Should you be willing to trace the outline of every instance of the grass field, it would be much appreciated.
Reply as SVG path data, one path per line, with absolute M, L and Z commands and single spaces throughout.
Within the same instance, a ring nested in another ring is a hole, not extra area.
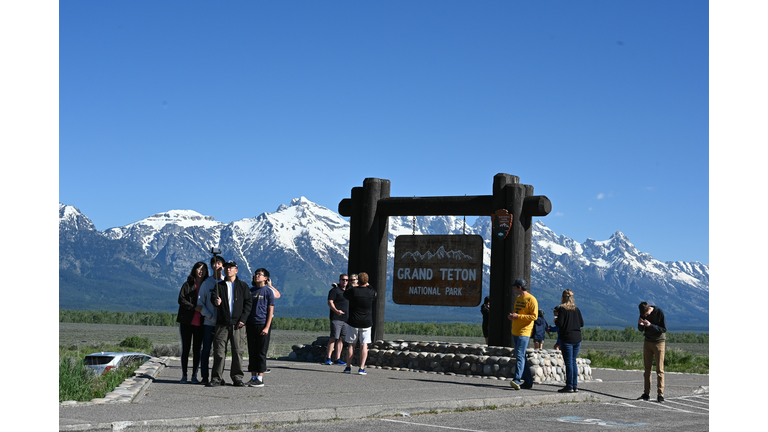
M 150 339 L 153 344 L 180 344 L 179 327 L 157 326 L 123 325 L 68 323 L 59 323 L 59 345 L 67 347 L 71 346 L 86 347 L 103 343 L 110 344 L 118 344 L 129 336 L 145 337 Z M 292 346 L 298 344 L 311 344 L 320 336 L 327 336 L 327 332 L 312 332 L 281 330 L 273 330 L 270 345 L 269 356 L 273 358 L 287 356 L 291 351 Z M 614 355 L 628 355 L 642 352 L 642 343 L 631 342 L 585 341 L 581 345 L 581 356 L 591 350 L 599 351 Z M 483 344 L 485 339 L 474 337 L 450 337 L 385 334 L 385 339 L 390 340 L 400 339 L 412 341 L 434 341 Z M 708 344 L 702 343 L 667 343 L 667 350 L 679 349 L 685 352 L 697 355 L 709 355 Z M 554 344 L 554 340 L 547 339 L 544 343 L 545 348 L 551 349 Z

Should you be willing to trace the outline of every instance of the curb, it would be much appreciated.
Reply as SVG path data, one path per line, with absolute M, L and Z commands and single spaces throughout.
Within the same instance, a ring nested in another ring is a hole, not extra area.
M 313 422 L 337 420 L 351 420 L 375 417 L 384 417 L 410 415 L 433 411 L 454 411 L 464 409 L 492 409 L 506 407 L 518 407 L 554 403 L 603 402 L 601 398 L 593 394 L 584 394 L 576 396 L 550 395 L 538 396 L 511 396 L 507 397 L 436 401 L 422 404 L 394 404 L 328 408 L 262 413 L 255 413 L 219 416 L 196 417 L 96 424 L 65 426 L 60 427 L 60 431 L 133 431 L 187 428 L 191 430 L 208 427 L 248 428 L 261 424 L 271 424 Z

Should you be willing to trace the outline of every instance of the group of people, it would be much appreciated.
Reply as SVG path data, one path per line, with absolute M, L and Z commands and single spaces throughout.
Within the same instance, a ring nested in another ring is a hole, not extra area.
M 372 342 L 371 333 L 373 322 L 373 308 L 378 292 L 369 284 L 369 275 L 363 272 L 348 275 L 344 273 L 340 274 L 338 284 L 334 283 L 328 294 L 327 303 L 330 309 L 330 337 L 328 342 L 324 364 L 329 365 L 335 364 L 346 366 L 343 373 L 351 373 L 355 344 L 359 344 L 360 349 L 358 374 L 367 375 L 365 368 L 368 352 L 368 344 Z M 342 360 L 343 346 L 345 342 L 347 346 L 346 361 Z
M 534 348 L 542 349 L 545 333 L 556 332 L 558 336 L 554 348 L 562 352 L 566 373 L 565 386 L 557 391 L 561 393 L 571 393 L 578 392 L 578 367 L 576 362 L 582 341 L 581 328 L 585 325 L 579 308 L 575 306 L 574 292 L 568 288 L 562 292 L 560 304 L 553 309 L 555 326 L 548 326 L 543 312 L 538 307 L 538 303 L 535 297 L 529 293 L 524 279 L 516 279 L 511 287 L 516 297 L 512 312 L 506 317 L 512 321 L 512 336 L 516 366 L 513 378 L 509 384 L 516 390 L 533 388 L 533 379 L 526 356 L 526 350 L 532 336 L 534 340 Z M 644 333 L 643 357 L 644 361 L 644 392 L 639 399 L 650 400 L 651 374 L 654 362 L 656 364 L 657 384 L 657 402 L 664 402 L 664 358 L 666 325 L 664 313 L 659 307 L 643 302 L 639 304 L 640 317 L 638 321 L 638 330 Z M 490 297 L 485 297 L 481 310 L 483 317 L 482 329 L 487 345 L 490 310 Z
M 210 259 L 211 275 L 206 263 L 201 261 L 194 264 L 191 272 L 179 293 L 179 310 L 177 317 L 181 339 L 181 364 L 182 374 L 181 383 L 201 383 L 211 388 L 225 384 L 223 373 L 228 343 L 232 353 L 230 376 L 233 386 L 263 387 L 264 383 L 263 374 L 268 372 L 267 359 L 275 299 L 280 297 L 280 293 L 271 283 L 269 272 L 264 267 L 253 271 L 252 287 L 238 278 L 238 267 L 236 261 L 225 261 L 220 255 L 215 255 Z M 247 371 L 251 373 L 251 380 L 244 382 L 243 355 L 247 341 L 249 360 Z M 190 348 L 193 355 L 192 378 L 188 378 Z M 212 349 L 214 359 L 213 364 L 209 371 L 209 359 Z M 196 377 L 200 369 L 201 381 Z
M 182 382 L 203 383 L 210 388 L 224 384 L 223 373 L 228 342 L 232 351 L 230 375 L 233 386 L 264 387 L 264 374 L 268 371 L 267 358 L 275 300 L 281 293 L 272 286 L 268 270 L 261 268 L 254 271 L 251 288 L 237 277 L 238 267 L 234 261 L 226 261 L 216 254 L 209 263 L 214 274 L 210 274 L 205 262 L 195 263 L 179 294 L 179 311 L 177 317 L 182 345 L 181 362 Z M 564 394 L 578 392 L 578 369 L 576 361 L 582 340 L 581 328 L 585 325 L 580 310 L 575 304 L 573 290 L 563 290 L 560 304 L 553 309 L 555 326 L 549 327 L 535 297 L 529 293 L 525 279 L 518 279 L 511 285 L 515 298 L 512 311 L 507 317 L 510 321 L 516 368 L 510 386 L 516 390 L 533 388 L 533 380 L 526 356 L 526 350 L 532 336 L 535 348 L 543 348 L 544 332 L 558 332 L 555 348 L 562 351 L 566 374 L 565 386 L 557 391 Z M 365 368 L 373 323 L 373 309 L 378 292 L 369 284 L 369 274 L 362 272 L 348 275 L 343 272 L 328 294 L 331 328 L 324 365 L 345 365 L 344 373 L 351 373 L 355 346 L 359 344 L 360 353 L 358 374 L 367 375 Z M 664 311 L 643 301 L 639 306 L 638 330 L 644 333 L 644 391 L 639 399 L 650 400 L 652 366 L 655 361 L 657 376 L 657 401 L 664 402 L 664 372 L 663 368 L 666 326 Z M 490 309 L 490 297 L 485 297 L 481 310 L 483 317 L 482 329 L 487 344 Z M 243 354 L 246 340 L 248 345 L 250 381 L 244 383 Z M 187 379 L 189 350 L 193 352 L 193 378 Z M 215 359 L 209 376 L 209 358 L 212 347 Z M 346 362 L 342 357 L 343 343 L 347 344 Z M 197 380 L 198 366 L 201 372 L 202 381 Z

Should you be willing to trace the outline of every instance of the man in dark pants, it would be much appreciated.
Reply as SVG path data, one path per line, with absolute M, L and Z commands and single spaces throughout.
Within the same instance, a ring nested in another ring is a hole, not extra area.
M 226 276 L 225 280 L 218 283 L 212 293 L 211 298 L 213 305 L 217 307 L 217 321 L 214 333 L 214 362 L 210 382 L 205 386 L 210 387 L 221 386 L 228 340 L 231 346 L 232 356 L 230 375 L 233 381 L 233 386 L 245 386 L 243 380 L 244 374 L 242 368 L 243 351 L 245 343 L 245 323 L 249 317 L 252 306 L 252 297 L 248 285 L 237 278 L 238 269 L 235 261 L 229 261 L 224 265 Z
M 638 330 L 644 333 L 645 338 L 643 348 L 644 370 L 644 392 L 639 399 L 642 399 L 646 401 L 650 399 L 651 381 L 651 370 L 655 359 L 656 364 L 657 386 L 657 399 L 660 403 L 664 401 L 664 361 L 666 325 L 664 312 L 657 306 L 652 306 L 645 302 L 641 302 L 639 306 L 640 317 L 638 321 Z
M 211 351 L 216 323 L 216 312 L 217 308 L 211 303 L 211 294 L 218 282 L 223 281 L 223 276 L 222 272 L 225 261 L 221 256 L 215 255 L 210 260 L 211 267 L 213 274 L 206 279 L 202 284 L 199 291 L 196 310 L 198 310 L 204 318 L 203 331 L 203 338 L 201 356 L 201 367 L 200 365 L 202 379 L 201 383 L 206 384 L 209 382 L 209 359 Z
M 248 383 L 249 387 L 264 387 L 263 376 L 267 369 L 267 356 L 271 332 L 271 327 L 274 311 L 275 296 L 273 290 L 266 285 L 269 278 L 269 272 L 263 268 L 259 268 L 254 273 L 252 281 L 253 286 L 250 290 L 252 297 L 252 309 L 246 325 L 247 341 L 248 339 L 249 363 L 248 370 L 253 375 Z

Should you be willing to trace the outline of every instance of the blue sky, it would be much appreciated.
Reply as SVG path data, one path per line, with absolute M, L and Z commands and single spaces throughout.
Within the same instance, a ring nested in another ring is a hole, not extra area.
M 542 221 L 556 232 L 582 242 L 589 238 L 604 240 L 621 230 L 638 248 L 660 260 L 709 261 L 709 4 L 699 1 L 480 2 L 448 1 L 326 2 L 68 1 L 59 3 L 59 201 L 80 208 L 101 230 L 134 222 L 155 213 L 173 209 L 192 209 L 226 223 L 270 211 L 300 195 L 334 210 L 366 176 L 391 179 L 393 196 L 489 195 L 495 173 L 515 174 L 551 200 L 554 210 Z

